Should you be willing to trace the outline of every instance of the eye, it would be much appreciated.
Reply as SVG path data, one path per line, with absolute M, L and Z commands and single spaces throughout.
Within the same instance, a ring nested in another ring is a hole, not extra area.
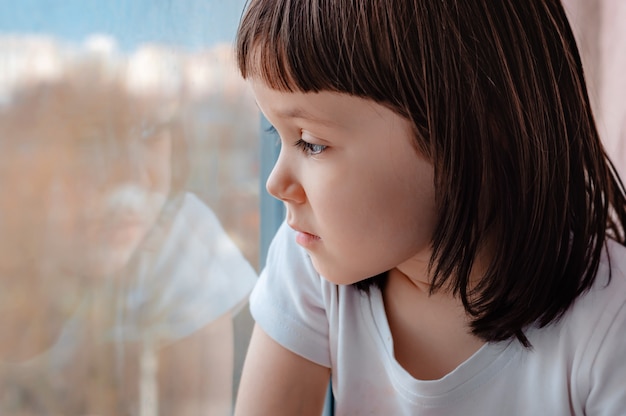
M 142 123 L 131 131 L 131 138 L 140 140 L 141 141 L 147 143 L 158 141 L 160 139 L 164 138 L 164 136 L 160 134 L 168 130 L 170 125 L 166 122 L 152 122 L 145 120 Z
M 293 144 L 297 147 L 301 149 L 306 155 L 313 156 L 320 154 L 326 150 L 327 146 L 323 145 L 310 143 L 305 141 L 301 138 Z
M 157 127 L 155 125 L 149 124 L 144 124 L 138 132 L 139 134 L 139 138 L 143 139 L 144 140 L 148 140 L 153 137 L 154 137 L 157 131 Z
M 274 139 L 274 145 L 276 146 L 280 146 L 280 137 L 277 130 L 273 125 L 270 125 L 264 129 L 265 134 L 270 137 Z

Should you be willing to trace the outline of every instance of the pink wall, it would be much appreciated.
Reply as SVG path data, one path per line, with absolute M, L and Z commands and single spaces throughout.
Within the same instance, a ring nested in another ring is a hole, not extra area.
M 590 92 L 599 130 L 607 150 L 623 179 L 626 178 L 626 0 L 562 0 L 568 13 L 578 41 L 587 75 Z

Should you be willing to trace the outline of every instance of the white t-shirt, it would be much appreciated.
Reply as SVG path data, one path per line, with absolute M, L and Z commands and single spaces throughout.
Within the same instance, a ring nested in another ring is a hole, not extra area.
M 39 355 L 27 361 L 15 363 L 0 363 L 0 415 L 17 415 L 52 414 L 74 415 L 82 406 L 96 401 L 85 392 L 102 389 L 100 400 L 121 400 L 119 406 L 120 411 L 134 414 L 139 388 L 122 378 L 129 363 L 127 344 L 150 342 L 153 347 L 152 354 L 159 348 L 182 339 L 210 324 L 226 313 L 244 306 L 257 279 L 257 274 L 222 227 L 214 212 L 193 194 L 186 193 L 157 251 L 141 249 L 136 276 L 114 293 L 114 299 L 120 308 L 111 327 L 93 329 L 88 300 L 64 326 L 55 344 Z M 115 356 L 103 355 L 100 350 L 85 350 L 85 340 L 90 342 L 89 346 L 115 346 Z M 93 368 L 90 378 L 78 379 L 84 373 L 73 374 L 73 369 L 90 364 Z M 205 365 L 203 355 L 191 355 L 180 359 L 197 363 L 199 369 Z M 156 374 L 142 374 L 142 382 L 156 386 L 156 380 L 145 381 Z M 107 368 L 113 368 L 114 380 L 107 379 Z
M 159 251 L 153 253 L 144 249 L 139 256 L 140 267 L 134 285 L 125 295 L 126 309 L 135 312 L 132 319 L 128 316 L 116 329 L 123 340 L 136 340 L 146 336 L 146 330 L 163 341 L 175 341 L 189 335 L 227 312 L 234 313 L 247 302 L 248 296 L 258 278 L 257 274 L 225 231 L 215 213 L 192 193 L 185 193 L 182 205 L 174 217 L 172 224 L 165 237 L 165 241 Z
M 560 321 L 542 329 L 529 329 L 526 334 L 534 348 L 526 349 L 516 341 L 487 344 L 449 374 L 438 380 L 416 380 L 394 358 L 393 343 L 380 291 L 374 287 L 368 297 L 351 286 L 336 285 L 325 280 L 314 269 L 305 251 L 295 243 L 295 233 L 283 223 L 271 246 L 266 266 L 251 296 L 251 311 L 258 324 L 276 341 L 290 350 L 314 362 L 332 369 L 332 385 L 338 415 L 443 415 L 447 416 L 524 415 L 626 415 L 626 248 L 610 240 L 608 245 L 612 269 L 612 280 L 608 283 L 608 262 L 605 252 L 593 288 L 577 300 Z

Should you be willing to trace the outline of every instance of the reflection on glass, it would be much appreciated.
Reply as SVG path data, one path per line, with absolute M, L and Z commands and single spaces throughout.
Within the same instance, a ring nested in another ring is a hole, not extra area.
M 257 231 L 255 147 L 256 113 L 250 96 L 233 68 L 228 46 L 197 53 L 184 53 L 157 46 L 145 46 L 129 54 L 119 53 L 111 40 L 97 37 L 81 47 L 62 45 L 49 38 L 0 38 L 0 310 L 0 415 L 173 415 L 230 414 L 233 378 L 233 314 L 242 306 L 255 280 L 256 251 Z

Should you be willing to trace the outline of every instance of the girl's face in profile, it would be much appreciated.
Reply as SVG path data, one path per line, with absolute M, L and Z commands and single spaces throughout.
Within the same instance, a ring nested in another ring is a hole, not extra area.
M 286 204 L 288 224 L 297 232 L 296 241 L 307 250 L 317 271 L 327 279 L 338 284 L 351 284 L 397 267 L 405 272 L 428 264 L 431 252 L 430 244 L 436 220 L 433 167 L 415 148 L 411 123 L 391 110 L 370 100 L 326 91 L 318 93 L 281 92 L 270 88 L 262 81 L 254 78 L 251 82 L 259 107 L 280 135 L 282 145 L 279 158 L 267 182 L 268 192 Z
M 84 274 L 97 277 L 106 276 L 123 268 L 155 223 L 170 191 L 172 138 L 168 128 L 148 123 L 144 128 L 139 119 L 138 128 L 120 129 L 119 137 L 108 139 L 96 137 L 90 145 L 85 144 L 77 150 L 74 158 L 77 162 L 70 171 L 68 176 L 59 178 L 55 192 L 48 195 L 49 223 L 53 226 L 52 235 L 65 235 L 68 248 L 79 243 L 83 253 L 79 262 L 70 262 Z M 63 204 L 64 209 L 58 206 L 59 201 Z
M 155 223 L 170 191 L 172 146 L 171 128 L 140 114 L 125 121 L 104 111 L 92 115 L 73 106 L 74 118 L 57 117 L 55 113 L 43 115 L 31 121 L 18 136 L 17 143 L 22 145 L 3 158 L 5 170 L 12 172 L 2 178 L 3 186 L 15 190 L 0 201 L 10 228 L 2 227 L 4 234 L 0 246 L 4 246 L 19 237 L 23 241 L 19 246 L 37 251 L 38 263 L 67 274 L 77 274 L 94 278 L 107 276 L 123 268 Z M 23 256 L 22 262 L 37 264 Z

